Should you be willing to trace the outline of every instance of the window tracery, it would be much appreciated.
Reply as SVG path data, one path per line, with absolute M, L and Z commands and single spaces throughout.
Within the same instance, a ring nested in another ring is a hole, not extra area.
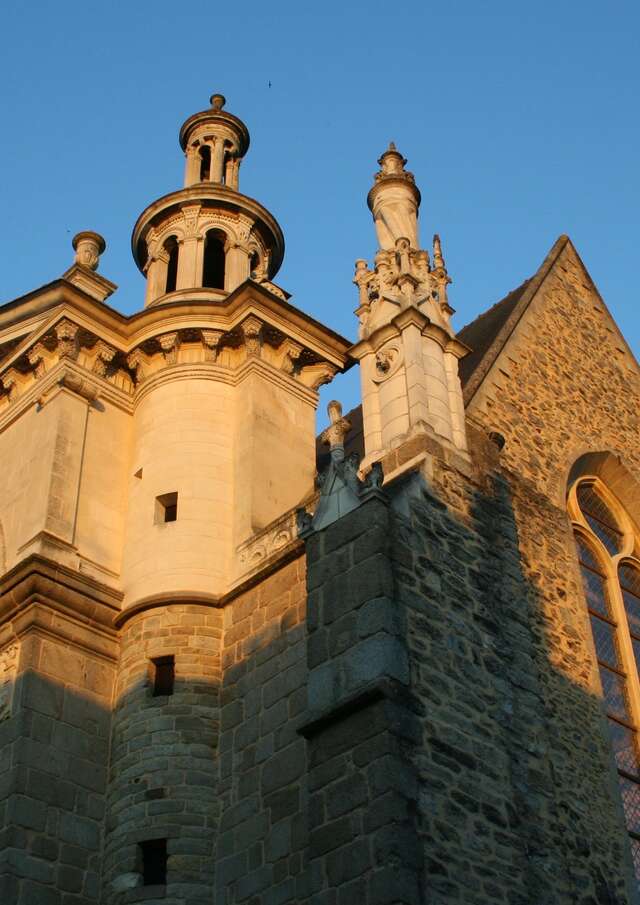
M 640 885 L 640 752 L 638 734 L 640 723 L 640 562 L 634 555 L 637 545 L 637 530 L 628 513 L 597 478 L 584 478 L 575 484 L 569 495 L 569 510 L 573 520 L 580 568 L 603 693 L 603 699 L 618 776 L 624 814 L 629 837 L 636 878 Z

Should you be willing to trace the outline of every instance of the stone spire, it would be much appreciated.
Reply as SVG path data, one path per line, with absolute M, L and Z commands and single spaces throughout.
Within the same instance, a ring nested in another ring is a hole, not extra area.
M 439 236 L 434 236 L 432 265 L 429 252 L 419 247 L 418 226 L 419 192 L 412 174 L 405 170 L 406 161 L 392 143 L 379 159 L 380 168 L 366 200 L 374 218 L 379 247 L 372 270 L 363 259 L 356 261 L 354 282 L 358 288 L 359 341 L 351 350 L 351 354 L 360 361 L 365 442 L 365 466 L 418 433 L 430 433 L 461 451 L 467 451 L 461 387 L 458 375 L 458 361 L 468 350 L 455 337 L 450 321 L 453 310 L 448 303 L 447 288 L 451 280 L 446 269 Z
M 225 110 L 225 97 L 217 92 L 210 97 L 210 107 L 189 117 L 180 129 L 179 140 L 186 159 L 183 188 L 152 202 L 140 216 L 133 230 L 132 247 L 135 260 L 147 279 L 146 306 L 185 300 L 222 300 L 249 278 L 264 284 L 280 298 L 285 298 L 284 293 L 270 282 L 279 269 L 284 253 L 284 239 L 278 223 L 264 207 L 239 191 L 239 169 L 250 143 L 249 131 L 240 119 Z

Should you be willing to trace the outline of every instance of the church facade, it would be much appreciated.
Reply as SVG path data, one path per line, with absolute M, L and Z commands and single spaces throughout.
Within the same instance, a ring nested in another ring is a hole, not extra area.
M 240 164 L 250 145 L 247 127 L 213 94 L 210 108 L 188 118 L 179 133 L 186 164 L 183 188 L 151 203 L 134 224 L 131 251 L 147 283 L 144 308 L 128 318 L 106 303 L 117 287 L 97 271 L 105 240 L 90 231 L 74 237 L 75 261 L 61 278 L 0 307 L 0 485 L 0 902 L 10 905 L 288 905 L 636 905 L 640 900 L 640 469 L 637 364 L 569 238 L 561 235 L 533 276 L 457 334 L 451 325 L 447 271 L 440 239 L 423 249 L 417 225 L 421 194 L 394 145 L 384 152 L 368 200 L 379 245 L 374 262 L 356 261 L 357 341 L 351 342 L 297 309 L 275 279 L 285 251 L 282 231 L 269 210 L 240 192 Z M 329 405 L 330 426 L 315 439 L 318 388 L 351 365 L 359 367 L 363 404 L 345 416 L 338 402 Z

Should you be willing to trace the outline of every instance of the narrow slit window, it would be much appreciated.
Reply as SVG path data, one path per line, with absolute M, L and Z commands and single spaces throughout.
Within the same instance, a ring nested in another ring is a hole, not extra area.
M 167 656 L 160 657 L 152 660 L 153 668 L 153 696 L 167 696 L 172 695 L 174 691 L 175 675 L 175 659 L 172 654 Z
M 177 518 L 178 496 L 177 492 L 172 492 L 161 495 L 156 498 L 155 517 L 155 523 L 160 524 L 171 522 L 175 522 Z
M 143 878 L 143 885 L 147 886 L 152 885 L 166 885 L 167 879 L 167 839 L 155 839 L 139 843 L 139 847 L 141 856 L 141 871 Z

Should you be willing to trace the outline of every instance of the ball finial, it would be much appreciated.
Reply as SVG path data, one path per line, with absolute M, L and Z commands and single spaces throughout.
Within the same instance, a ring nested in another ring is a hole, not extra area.
M 210 102 L 213 109 L 215 112 L 222 110 L 226 102 L 224 95 L 218 93 L 214 93 L 210 98 Z

